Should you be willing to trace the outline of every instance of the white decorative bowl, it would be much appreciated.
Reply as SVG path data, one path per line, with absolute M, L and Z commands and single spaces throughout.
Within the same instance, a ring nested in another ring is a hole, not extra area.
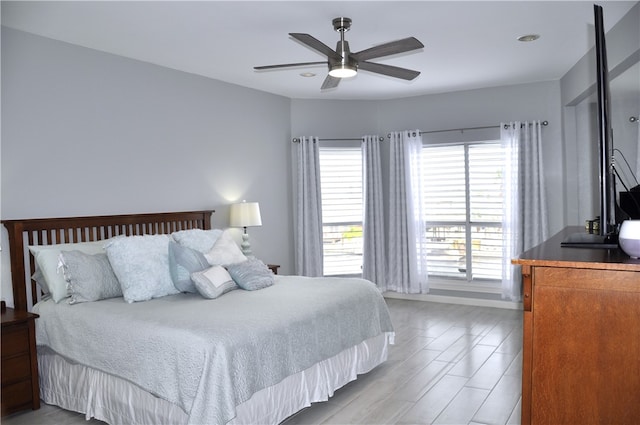
M 621 225 L 619 235 L 619 244 L 622 250 L 632 258 L 637 259 L 640 257 L 640 220 L 625 220 Z

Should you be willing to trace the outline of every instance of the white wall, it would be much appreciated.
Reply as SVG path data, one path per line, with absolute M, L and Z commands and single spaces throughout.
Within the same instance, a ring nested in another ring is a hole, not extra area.
M 249 229 L 254 254 L 266 262 L 282 264 L 281 273 L 292 273 L 292 245 L 290 203 L 290 99 L 48 39 L 2 27 L 2 97 L 1 214 L 3 219 L 216 209 L 212 220 L 215 227 L 228 227 L 228 204 L 243 199 L 260 202 L 264 226 Z M 9 270 L 8 249 L 2 249 L 1 298 L 13 305 Z M 2 247 L 7 247 L 6 229 L 2 228 Z
M 313 100 L 291 99 L 291 117 L 292 133 L 294 137 L 307 136 L 317 136 L 323 138 L 358 138 L 364 135 L 375 133 L 378 129 L 379 118 L 378 114 L 379 102 L 373 101 L 327 100 Z

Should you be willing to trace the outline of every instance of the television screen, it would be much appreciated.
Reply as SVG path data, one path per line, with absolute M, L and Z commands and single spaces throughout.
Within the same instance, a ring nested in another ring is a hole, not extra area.
M 563 247 L 599 248 L 618 248 L 617 233 L 617 226 L 615 214 L 615 182 L 613 166 L 613 145 L 610 115 L 611 102 L 610 98 L 609 75 L 602 6 L 594 5 L 595 36 L 596 72 L 597 105 L 598 165 L 597 171 L 598 175 L 599 201 L 599 227 L 597 233 L 580 233 L 574 234 L 561 243 Z

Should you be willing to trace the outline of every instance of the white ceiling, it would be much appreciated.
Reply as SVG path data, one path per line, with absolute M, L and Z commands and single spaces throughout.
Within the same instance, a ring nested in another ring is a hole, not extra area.
M 2 1 L 2 25 L 63 41 L 292 98 L 347 99 L 384 99 L 559 79 L 593 46 L 593 1 L 338 1 L 72 1 L 16 2 Z M 320 54 L 289 37 L 290 32 L 308 33 L 333 48 L 339 39 L 331 24 L 332 18 L 350 17 L 354 23 L 346 36 L 352 51 L 359 51 L 383 43 L 411 36 L 418 38 L 425 46 L 423 50 L 371 61 L 419 70 L 422 75 L 410 82 L 360 71 L 356 77 L 344 81 L 335 89 L 320 91 L 327 69 L 323 66 L 255 72 L 252 66 L 324 60 Z M 601 1 L 604 11 L 605 29 L 609 30 L 637 1 Z M 540 34 L 540 39 L 529 44 L 516 41 L 517 36 L 531 33 Z M 299 75 L 307 70 L 316 73 L 316 77 L 306 78 Z

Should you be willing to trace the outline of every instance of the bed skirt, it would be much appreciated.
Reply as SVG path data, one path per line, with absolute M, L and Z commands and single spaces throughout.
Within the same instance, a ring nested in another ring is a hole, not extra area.
M 111 424 L 187 424 L 188 414 L 174 404 L 157 397 L 126 380 L 76 363 L 72 363 L 44 347 L 38 346 L 38 355 L 40 386 L 40 396 L 43 402 L 85 414 L 86 419 L 96 418 Z M 358 374 L 366 373 L 387 360 L 388 344 L 393 344 L 393 333 L 385 333 L 369 339 L 309 368 L 286 378 L 279 383 L 256 392 L 250 399 L 236 407 L 237 415 L 229 424 L 276 424 L 315 402 L 326 401 L 338 389 L 357 378 Z

